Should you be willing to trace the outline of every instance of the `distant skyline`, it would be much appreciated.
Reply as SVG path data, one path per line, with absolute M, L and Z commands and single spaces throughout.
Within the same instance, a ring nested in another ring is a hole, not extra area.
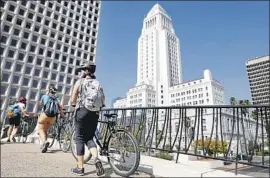
M 245 65 L 245 63 L 248 59 L 269 54 L 269 2 L 244 1 L 240 2 L 227 1 L 215 2 L 201 2 L 173 1 L 167 2 L 163 1 L 159 3 L 172 18 L 175 31 L 180 40 L 182 61 L 183 77 L 184 81 L 202 78 L 204 69 L 210 69 L 215 79 L 221 82 L 225 89 L 225 95 L 227 103 L 231 96 L 241 99 L 251 99 L 251 95 Z M 129 2 L 125 1 L 103 1 L 102 4 L 99 35 L 97 53 L 97 77 L 103 85 L 106 97 L 106 106 L 111 106 L 112 99 L 119 97 L 124 97 L 129 88 L 133 87 L 136 83 L 137 71 L 137 53 L 138 49 L 137 45 L 138 39 L 141 33 L 143 18 L 157 1 L 133 1 Z

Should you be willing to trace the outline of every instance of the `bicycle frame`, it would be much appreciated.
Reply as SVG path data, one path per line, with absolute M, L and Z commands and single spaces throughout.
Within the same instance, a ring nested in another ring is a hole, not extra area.
M 109 140 L 108 140 L 110 135 L 108 135 L 109 133 L 107 132 L 113 133 L 117 132 L 116 131 L 114 127 L 115 125 L 115 121 L 109 121 L 109 118 L 108 121 L 99 121 L 97 122 L 103 123 L 107 125 L 105 135 L 103 142 L 103 143 L 102 145 L 95 134 L 96 142 L 101 149 L 101 151 L 100 155 L 103 156 L 108 156 L 108 144 Z

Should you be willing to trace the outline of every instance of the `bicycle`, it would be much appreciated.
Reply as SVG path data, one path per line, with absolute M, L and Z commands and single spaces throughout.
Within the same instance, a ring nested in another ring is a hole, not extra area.
M 63 118 L 61 122 L 58 121 L 58 117 L 57 116 L 55 122 L 48 131 L 48 138 L 51 138 L 52 140 L 49 145 L 48 148 L 51 148 L 56 140 L 58 141 L 60 148 L 63 152 L 67 152 L 70 148 L 71 144 L 70 143 L 66 146 L 65 142 L 67 142 L 71 140 L 71 132 L 68 132 L 68 127 L 65 126 L 73 121 L 70 121 L 64 122 L 64 120 Z
M 104 114 L 104 115 L 107 120 L 108 121 L 98 121 L 107 125 L 105 135 L 103 138 L 103 143 L 102 145 L 98 139 L 96 138 L 98 138 L 95 134 L 95 140 L 100 149 L 100 156 L 106 156 L 109 163 L 114 172 L 118 175 L 126 177 L 132 175 L 137 169 L 139 165 L 140 161 L 140 150 L 137 142 L 135 138 L 131 133 L 124 129 L 117 129 L 115 128 L 116 124 L 115 118 L 117 118 L 117 114 Z M 112 140 L 112 139 L 116 137 L 117 134 L 120 134 L 123 133 L 127 136 L 122 137 L 125 139 L 129 138 L 134 147 L 128 150 L 130 151 L 134 151 L 135 153 L 135 161 L 132 165 L 124 159 L 123 157 L 125 156 L 130 157 L 130 156 L 127 152 L 127 151 L 122 148 L 119 149 L 115 148 L 111 148 L 111 144 L 117 143 Z M 126 172 L 119 170 L 113 162 L 113 161 L 117 161 L 119 162 L 121 161 L 112 158 L 111 154 L 115 154 L 114 153 L 118 154 L 118 158 L 122 159 L 124 164 L 125 163 L 129 163 L 130 164 L 127 165 L 132 167 L 127 171 Z M 72 142 L 71 150 L 73 157 L 77 160 L 76 148 L 77 147 L 73 148 L 74 144 L 75 134 L 75 128 L 74 130 L 71 139 L 73 143 Z M 90 154 L 85 157 L 84 163 L 88 162 L 91 158 L 91 154 Z
M 22 143 L 26 143 L 28 135 L 30 134 L 29 131 L 30 123 L 31 121 L 29 117 L 22 117 L 20 123 L 21 121 L 20 126 L 18 132 L 18 141 L 21 142 L 22 140 Z

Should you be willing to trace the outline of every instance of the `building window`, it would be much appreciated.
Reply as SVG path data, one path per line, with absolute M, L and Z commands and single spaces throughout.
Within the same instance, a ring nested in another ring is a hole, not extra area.
M 8 57 L 13 58 L 15 53 L 13 50 L 9 50 L 8 55 Z
M 37 22 L 41 23 L 42 19 L 40 16 L 37 16 L 36 21 Z
M 16 96 L 17 92 L 17 87 L 11 87 L 10 94 L 10 96 Z
M 20 9 L 19 11 L 19 15 L 24 16 L 25 10 L 24 9 Z
M 5 36 L 1 36 L 1 43 L 6 43 L 7 41 L 7 37 Z
M 16 29 L 15 27 L 13 34 L 17 36 L 19 36 L 20 32 L 20 29 Z
M 24 49 L 25 51 L 27 44 L 28 43 L 23 42 L 21 44 L 21 49 Z
M 28 39 L 29 35 L 29 33 L 28 32 L 24 32 L 23 38 L 24 37 L 26 39 Z
M 68 73 L 71 74 L 72 74 L 73 70 L 73 68 L 69 67 L 68 69 Z
M 71 78 L 69 77 L 67 77 L 67 81 L 66 79 L 67 84 L 71 84 Z
M 35 10 L 35 6 L 36 8 L 35 4 L 31 3 L 30 6 L 31 9 L 34 10 Z
M 64 80 L 64 76 L 62 75 L 60 75 L 59 80 L 59 82 L 63 82 Z
M 41 58 L 37 58 L 36 63 L 37 65 L 41 66 L 42 64 L 42 59 Z
M 27 97 L 26 96 L 28 92 L 28 90 L 26 89 L 21 89 L 20 97 L 21 96 Z
M 32 14 L 34 13 L 28 13 L 28 19 L 31 19 L 32 20 L 34 15 Z
M 26 78 L 26 76 L 23 80 L 23 84 L 24 86 L 28 86 L 29 82 L 29 78 Z
M 61 72 L 65 72 L 65 66 L 63 65 L 61 65 Z
M 31 45 L 30 51 L 33 52 L 35 52 L 36 46 L 35 45 Z
M 55 58 L 55 60 L 59 60 L 59 58 L 60 54 L 56 53 L 55 54 L 54 60 Z
M 206 126 L 203 126 L 203 131 L 206 131 L 207 130 Z
M 33 61 L 34 57 L 32 56 L 28 56 L 28 58 L 27 62 L 29 63 L 33 63 Z
M 44 51 L 44 49 L 43 48 L 39 48 L 39 52 L 38 53 L 39 55 L 43 55 Z
M 33 112 L 35 104 L 34 104 L 30 102 L 31 103 L 28 103 L 27 107 L 27 111 L 32 112 Z
M 17 46 L 17 42 L 19 42 L 15 39 L 12 39 L 11 42 L 11 46 L 17 47 L 15 46 Z
M 7 87 L 2 85 L 1 86 L 1 95 L 5 95 Z
M 31 91 L 30 94 L 30 99 L 35 100 L 36 96 L 37 93 L 35 91 Z
M 59 84 L 57 88 L 59 92 L 62 92 L 63 88 L 64 87 L 60 85 Z
M 22 22 L 22 19 L 17 18 L 16 24 L 19 26 L 21 26 Z
M 33 88 L 37 88 L 38 86 L 38 82 L 39 84 L 38 80 L 33 80 L 32 85 Z
M 65 94 L 70 94 L 70 87 L 66 87 L 65 92 Z
M 41 39 L 41 44 L 45 45 L 46 41 L 46 39 L 42 38 Z
M 5 65 L 5 69 L 11 69 L 12 65 L 12 63 L 8 61 L 6 61 Z
M 35 69 L 35 71 L 34 76 L 35 76 L 39 77 L 40 73 L 40 69 Z
M 203 119 L 203 124 L 206 124 L 206 119 Z
M 46 61 L 45 63 L 45 67 L 50 68 L 50 63 L 51 65 L 50 61 Z
M 32 67 L 27 66 L 25 69 L 25 74 L 31 74 L 32 68 Z
M 37 42 L 38 38 L 38 36 L 34 35 L 33 34 L 32 39 L 33 42 Z
M 16 71 L 17 72 L 21 72 L 22 66 L 21 64 L 16 64 L 15 72 Z
M 42 90 L 46 89 L 47 85 L 47 82 L 42 82 L 41 87 L 41 89 L 44 89 Z
M 57 70 L 58 66 L 58 64 L 56 63 L 53 64 L 53 69 Z
M 8 82 L 9 80 L 10 74 L 6 73 L 3 73 L 2 78 L 3 83 L 4 82 Z
M 47 79 L 48 77 L 49 72 L 47 71 L 43 71 L 43 78 Z
M 10 26 L 6 25 L 4 25 L 4 27 L 3 31 L 7 33 L 9 33 L 10 29 Z
M 12 83 L 15 84 L 19 84 L 20 76 L 14 75 L 13 78 Z
M 54 73 L 52 73 L 51 76 L 51 80 L 56 80 L 56 76 L 58 76 Z
M 13 17 L 11 15 L 7 15 L 6 17 L 6 21 L 12 22 Z

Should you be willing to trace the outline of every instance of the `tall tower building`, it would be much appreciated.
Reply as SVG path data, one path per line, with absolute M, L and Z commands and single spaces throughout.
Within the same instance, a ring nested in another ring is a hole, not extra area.
M 153 7 L 144 19 L 142 31 L 138 41 L 138 57 L 137 80 L 137 85 L 144 83 L 148 84 L 153 85 L 155 89 L 158 89 L 159 85 L 167 86 L 170 87 L 181 83 L 182 79 L 181 63 L 180 54 L 180 44 L 179 40 L 174 31 L 171 19 L 163 8 L 159 4 L 153 5 Z
M 24 95 L 28 99 L 26 111 L 35 113 L 38 109 L 38 101 L 41 95 L 45 93 L 46 89 L 52 84 L 56 85 L 59 91 L 58 95 L 63 105 L 67 105 L 69 101 L 73 82 L 76 80 L 75 67 L 85 61 L 96 61 L 96 51 L 100 14 L 101 2 L 92 0 L 90 1 L 64 1 L 60 0 L 54 1 L 0 1 L 1 11 L 1 45 L 0 49 L 1 59 L 1 107 L 2 119 L 5 113 L 4 110 L 6 109 L 9 97 L 17 98 Z
M 257 105 L 264 104 L 269 105 L 270 103 L 270 60 L 269 55 L 265 55 L 267 56 L 257 57 L 258 58 L 248 60 L 246 63 L 247 72 L 249 80 L 250 87 L 252 98 L 253 104 L 259 104 Z
M 180 42 L 173 29 L 172 20 L 167 13 L 159 4 L 155 4 L 149 12 L 144 19 L 142 31 L 138 41 L 138 55 L 137 78 L 137 85 L 145 84 L 152 85 L 156 91 L 158 97 L 156 101 L 161 105 L 167 103 L 166 96 L 163 95 L 168 92 L 168 88 L 172 86 L 177 85 L 182 82 L 182 74 L 180 54 Z
M 180 47 L 180 40 L 176 35 L 173 27 L 172 20 L 165 10 L 159 5 L 159 4 L 155 4 L 143 20 L 143 26 L 141 34 L 138 40 L 138 55 L 137 78 L 137 84 L 127 92 L 126 98 L 120 99 L 114 103 L 113 107 L 117 108 L 134 107 L 171 106 L 169 105 L 180 106 L 203 105 L 221 104 L 225 104 L 224 89 L 221 83 L 215 80 L 210 70 L 206 69 L 202 78 L 195 80 L 183 81 L 181 60 Z

